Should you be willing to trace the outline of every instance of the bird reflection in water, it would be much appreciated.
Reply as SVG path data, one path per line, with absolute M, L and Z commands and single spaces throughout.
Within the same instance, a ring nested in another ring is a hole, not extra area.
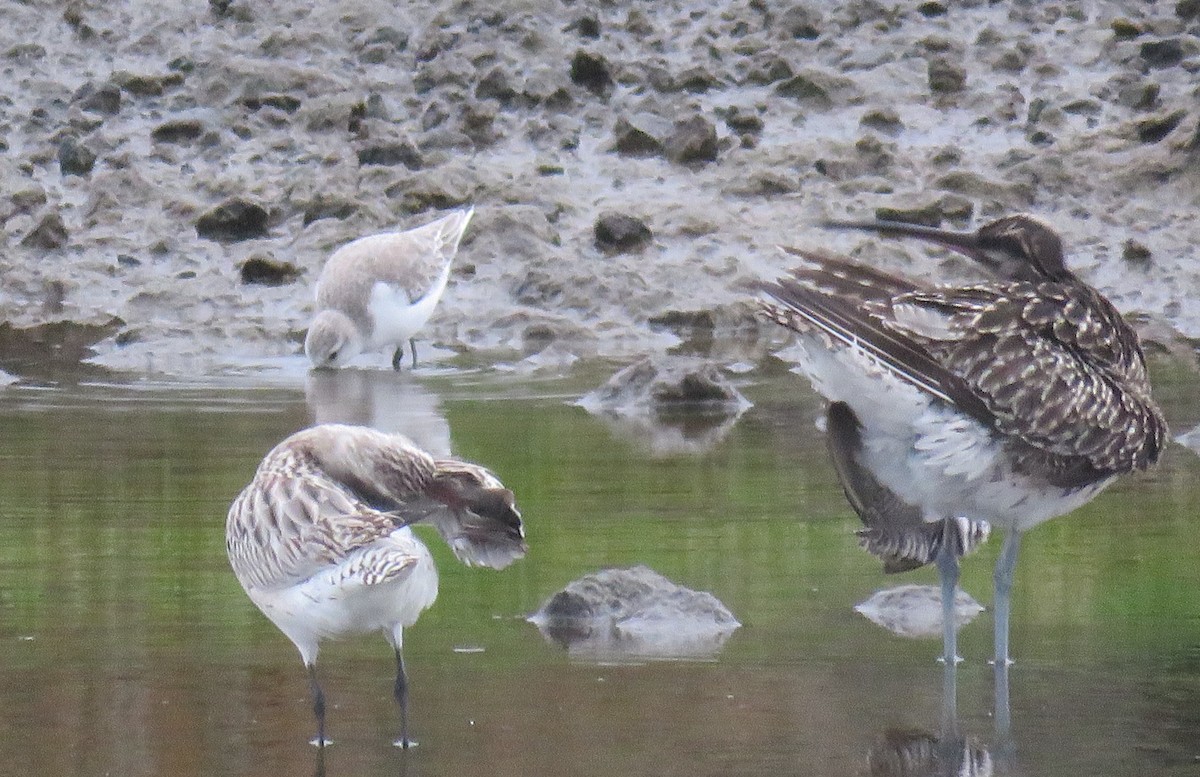
M 384 432 L 403 434 L 435 457 L 452 455 L 450 427 L 440 407 L 440 398 L 408 373 L 348 368 L 340 370 L 314 370 L 307 375 L 305 387 L 306 402 L 314 424 L 337 423 L 365 426 Z
M 882 733 L 868 753 L 868 773 L 874 777 L 985 777 L 996 773 L 996 765 L 988 745 L 976 736 L 963 734 L 957 716 L 956 693 L 957 668 L 953 662 L 946 662 L 943 667 L 943 692 L 940 729 L 937 733 L 917 728 L 891 728 Z M 1006 664 L 1003 671 L 1007 674 Z

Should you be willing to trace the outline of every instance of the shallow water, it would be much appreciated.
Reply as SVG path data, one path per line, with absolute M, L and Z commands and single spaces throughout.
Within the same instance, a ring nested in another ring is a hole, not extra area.
M 887 748 L 918 741 L 928 749 L 955 724 L 975 756 L 1001 774 L 1076 775 L 1194 774 L 1200 762 L 1200 550 L 1192 529 L 1200 497 L 1200 457 L 1174 445 L 1161 469 L 1121 481 L 1091 504 L 1026 536 L 1014 596 L 1011 737 L 996 733 L 989 612 L 962 629 L 956 721 L 944 721 L 939 641 L 899 639 L 851 609 L 878 588 L 934 580 L 933 570 L 888 579 L 852 539 L 853 522 L 811 422 L 819 405 L 794 376 L 782 375 L 743 387 L 756 405 L 726 429 L 706 433 L 693 418 L 682 436 L 711 446 L 659 445 L 634 426 L 612 427 L 565 402 L 600 381 L 600 374 L 567 382 L 346 371 L 299 387 L 104 385 L 0 389 L 0 642 L 4 655 L 0 686 L 0 771 L 17 775 L 297 774 L 318 768 L 307 685 L 295 648 L 249 603 L 227 567 L 222 541 L 225 510 L 265 452 L 287 434 L 316 420 L 352 421 L 410 433 L 425 445 L 486 463 L 515 491 L 527 521 L 530 555 L 504 572 L 463 568 L 436 538 L 426 535 L 441 572 L 441 598 L 405 636 L 415 751 L 397 751 L 389 650 L 383 638 L 367 636 L 324 647 L 320 667 L 331 706 L 325 770 L 329 775 L 904 774 Z M 645 563 L 681 584 L 715 593 L 744 624 L 711 661 L 595 663 L 548 642 L 523 618 L 567 582 L 601 567 Z M 1159 393 L 1179 431 L 1194 425 L 1200 409 L 1186 400 L 1191 375 L 1162 380 Z M 964 563 L 964 588 L 987 605 L 996 539 Z

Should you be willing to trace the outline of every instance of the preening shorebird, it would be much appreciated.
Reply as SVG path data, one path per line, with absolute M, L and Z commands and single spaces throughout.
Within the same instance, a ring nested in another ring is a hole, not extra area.
M 846 496 L 866 524 L 861 543 L 884 559 L 886 571 L 901 571 L 936 562 L 942 587 L 945 661 L 958 661 L 953 605 L 961 555 L 986 538 L 989 525 L 1007 530 L 995 571 L 995 660 L 1008 664 L 1010 594 L 1021 536 L 1031 527 L 1082 506 L 1123 473 L 1144 469 L 1157 462 L 1166 439 L 1167 425 L 1151 394 L 1145 360 L 1137 335 L 1108 300 L 1065 267 L 1061 240 L 1049 226 L 1029 215 L 1017 215 L 990 222 L 975 232 L 963 233 L 894 222 L 832 222 L 827 226 L 925 239 L 960 252 L 987 268 L 996 279 L 960 287 L 923 285 L 823 251 L 784 249 L 804 262 L 776 282 L 763 284 L 762 314 L 797 333 L 803 355 L 799 367 L 829 404 L 827 416 L 828 443 Z
M 474 210 L 469 207 L 409 231 L 384 233 L 360 238 L 338 249 L 327 262 L 316 285 L 316 315 L 306 335 L 305 353 L 315 367 L 340 367 L 365 350 L 393 349 L 392 367 L 400 370 L 405 342 L 411 346 L 413 367 L 417 365 L 415 334 L 426 324 L 446 288 L 453 259 Z
M 401 736 L 397 744 L 408 748 L 407 679 L 402 654 L 402 634 L 437 597 L 437 574 L 431 554 L 408 526 L 419 521 L 432 524 L 462 563 L 501 569 L 526 553 L 523 524 L 512 493 L 486 468 L 462 460 L 434 458 L 413 445 L 407 438 L 362 427 L 329 424 L 310 428 L 289 436 L 266 455 L 250 483 L 232 503 L 226 523 L 226 548 L 235 575 L 255 605 L 297 646 L 309 674 L 319 745 L 325 744 L 325 701 L 315 667 L 320 640 L 356 633 L 382 631 L 394 650 L 396 663 L 395 697 L 400 709 Z

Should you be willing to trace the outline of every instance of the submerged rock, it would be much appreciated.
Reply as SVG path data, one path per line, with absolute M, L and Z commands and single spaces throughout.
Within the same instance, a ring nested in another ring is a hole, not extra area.
M 912 638 L 941 637 L 943 632 L 941 595 L 940 588 L 935 586 L 910 584 L 879 591 L 853 608 L 876 624 L 900 636 Z M 958 589 L 955 599 L 955 613 L 957 625 L 961 628 L 974 620 L 985 608 L 964 591 Z
M 717 365 L 695 358 L 675 356 L 655 360 L 648 357 L 617 372 L 603 385 L 580 398 L 575 404 L 605 419 L 619 435 L 647 443 L 652 453 L 698 452 L 709 449 L 725 436 L 743 412 L 753 405 L 728 380 Z
M 716 365 L 698 359 L 682 357 L 665 357 L 657 360 L 647 357 L 615 373 L 604 385 L 582 397 L 577 404 L 590 411 L 629 415 L 652 414 L 690 406 L 725 414 L 737 414 L 752 406 L 750 402 L 733 386 Z
M 566 648 L 573 656 L 597 659 L 632 658 L 676 659 L 714 657 L 732 633 L 741 625 L 729 610 L 713 594 L 692 590 L 678 585 L 646 566 L 640 565 L 626 569 L 605 569 L 573 581 L 545 602 L 528 620 L 536 625 L 546 638 Z

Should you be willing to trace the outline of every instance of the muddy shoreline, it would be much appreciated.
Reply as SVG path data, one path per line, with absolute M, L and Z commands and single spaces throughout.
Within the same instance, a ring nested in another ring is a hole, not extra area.
M 831 247 L 912 275 L 952 279 L 976 277 L 964 261 L 908 244 L 886 244 L 813 226 L 828 217 L 869 217 L 884 208 L 962 228 L 1008 212 L 1033 211 L 1062 231 L 1072 267 L 1140 322 L 1150 340 L 1200 342 L 1200 222 L 1200 116 L 1194 87 L 1200 66 L 1200 4 L 847 2 L 832 10 L 822 3 L 619 3 L 597 8 L 562 2 L 443 3 L 431 8 L 363 1 L 318 10 L 268 2 L 10 4 L 1 38 L 0 273 L 0 370 L 16 376 L 44 373 L 46 363 L 141 375 L 243 374 L 303 365 L 300 354 L 319 268 L 334 248 L 360 235 L 422 223 L 446 208 L 473 203 L 477 209 L 445 297 L 423 336 L 440 361 L 554 371 L 588 359 L 626 361 L 671 350 L 705 356 L 720 364 L 757 365 L 779 335 L 753 321 L 746 286 L 787 266 L 775 245 Z M 278 286 L 244 277 L 246 264 L 284 269 Z

